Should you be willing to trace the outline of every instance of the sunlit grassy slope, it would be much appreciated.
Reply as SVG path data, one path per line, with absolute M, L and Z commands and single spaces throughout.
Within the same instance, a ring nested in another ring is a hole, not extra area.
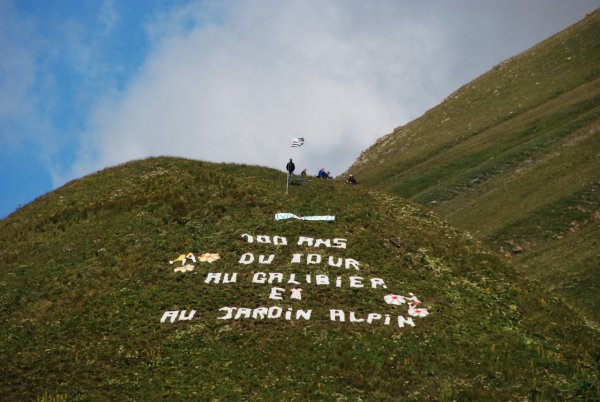
M 366 188 L 329 181 L 316 181 L 293 187 L 285 197 L 285 174 L 265 168 L 208 163 L 170 158 L 154 158 L 109 169 L 66 185 L 0 221 L 0 400 L 413 400 L 501 400 L 589 398 L 599 397 L 598 338 L 565 304 L 526 281 L 470 237 L 445 224 L 430 213 L 390 196 Z M 223 307 L 262 307 L 312 311 L 311 318 L 220 319 Z M 357 260 L 360 269 L 291 262 L 292 254 L 316 254 Z M 429 313 L 427 317 L 410 317 L 407 304 L 395 306 L 383 302 L 387 293 L 408 296 L 411 291 Z M 193 271 L 174 272 L 181 264 L 168 262 L 189 251 L 197 256 L 217 252 L 221 258 L 211 263 L 196 261 Z M 254 272 L 296 273 L 299 284 L 258 284 L 251 281 Z M 300 215 L 335 215 L 335 221 L 274 221 L 276 212 L 291 212 Z M 348 248 L 298 245 L 299 236 L 345 240 Z M 197 310 L 192 320 L 160 323 L 164 311 Z M 272 264 L 239 264 L 240 258 L 247 252 L 275 256 Z M 237 273 L 236 282 L 227 284 L 204 283 L 210 273 Z M 282 236 L 289 244 L 259 243 L 257 235 Z M 371 313 L 380 313 L 380 320 L 349 322 L 351 310 L 363 321 Z M 346 311 L 346 322 L 331 321 L 330 309 Z M 272 287 L 284 288 L 282 300 L 269 299 Z M 382 278 L 388 289 L 370 287 L 370 278 Z M 316 274 L 331 277 L 331 285 L 316 285 Z M 292 288 L 302 288 L 301 300 L 290 298 Z M 397 317 L 414 320 L 400 328 Z M 348 286 L 352 280 L 364 283 L 364 288 Z M 391 325 L 385 325 L 385 314 L 391 316 Z
M 516 260 L 521 271 L 543 281 L 545 285 L 558 291 L 565 299 L 583 310 L 591 321 L 600 322 L 600 9 L 578 23 L 527 51 L 497 66 L 492 70 L 456 91 L 441 104 L 414 121 L 384 137 L 363 153 L 350 169 L 363 183 L 397 194 L 433 208 L 453 225 L 468 230 L 500 252 Z

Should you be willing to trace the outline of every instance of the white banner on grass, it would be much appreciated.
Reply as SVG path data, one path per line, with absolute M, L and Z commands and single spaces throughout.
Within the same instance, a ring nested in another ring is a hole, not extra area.
M 295 219 L 304 220 L 310 220 L 331 221 L 335 220 L 335 216 L 300 216 L 290 213 L 276 213 L 275 216 L 275 220 Z

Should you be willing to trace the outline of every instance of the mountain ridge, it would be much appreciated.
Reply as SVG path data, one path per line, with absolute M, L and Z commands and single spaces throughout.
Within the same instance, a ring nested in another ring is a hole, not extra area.
M 581 21 L 524 52 L 505 61 L 456 91 L 422 116 L 384 136 L 362 153 L 348 171 L 360 178 L 363 183 L 401 196 L 430 208 L 452 224 L 473 233 L 502 255 L 516 263 L 521 272 L 543 282 L 545 286 L 584 308 L 586 316 L 597 324 L 600 320 L 600 277 L 597 272 L 600 203 L 598 190 L 600 162 L 600 10 L 596 10 Z M 573 262 L 573 247 L 576 251 L 577 263 Z
M 259 167 L 209 163 L 173 158 L 153 158 L 121 165 L 75 181 L 35 201 L 0 222 L 0 310 L 5 321 L 0 330 L 0 394 L 7 399 L 77 400 L 86 399 L 240 399 L 271 400 L 394 399 L 421 400 L 547 398 L 589 397 L 597 394 L 597 334 L 586 327 L 571 308 L 520 276 L 469 235 L 451 227 L 428 212 L 389 194 L 333 181 L 314 180 L 301 186 L 291 186 L 289 196 L 284 195 L 281 172 Z M 335 221 L 274 220 L 278 211 L 304 216 L 333 215 Z

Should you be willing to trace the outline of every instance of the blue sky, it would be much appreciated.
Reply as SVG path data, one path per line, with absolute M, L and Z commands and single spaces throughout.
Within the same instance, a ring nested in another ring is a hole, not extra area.
M 387 1 L 369 2 L 355 0 L 301 1 L 247 0 L 243 1 L 125 0 L 65 1 L 0 0 L 0 157 L 0 218 L 72 179 L 125 161 L 156 155 L 173 155 L 205 160 L 256 164 L 283 169 L 289 156 L 295 157 L 297 168 L 315 172 L 322 166 L 336 174 L 346 169 L 363 149 L 385 134 L 415 118 L 442 101 L 450 93 L 498 63 L 574 23 L 599 6 L 600 1 L 524 0 Z M 305 137 L 305 146 L 290 151 L 291 137 Z

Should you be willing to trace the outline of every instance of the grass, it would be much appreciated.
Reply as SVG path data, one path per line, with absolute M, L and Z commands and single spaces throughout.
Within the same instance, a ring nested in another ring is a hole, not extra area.
M 0 332 L 0 395 L 7 400 L 87 400 L 94 399 L 145 400 L 179 399 L 220 400 L 506 400 L 536 397 L 552 400 L 598 398 L 598 335 L 583 323 L 578 313 L 495 257 L 476 240 L 439 220 L 431 213 L 392 196 L 366 188 L 328 181 L 313 181 L 284 195 L 283 173 L 259 167 L 207 163 L 171 158 L 155 158 L 115 167 L 74 182 L 33 202 L 0 222 L 0 311 L 4 320 Z M 311 251 L 290 241 L 301 236 L 347 239 L 348 249 L 315 249 L 318 253 L 359 260 L 361 277 L 383 277 L 389 289 L 303 285 L 303 300 L 269 300 L 270 286 L 250 283 L 254 271 L 340 276 L 345 284 L 356 272 L 322 265 L 290 264 L 290 255 Z M 406 315 L 406 307 L 394 308 L 382 302 L 384 294 L 414 292 L 432 314 L 425 318 L 415 318 L 415 328 L 329 321 L 329 308 L 341 308 L 362 315 L 372 312 Z M 279 306 L 314 310 L 311 320 L 218 320 L 221 306 Z M 185 252 L 219 252 L 221 259 L 212 264 L 197 264 L 193 272 L 175 273 L 167 261 Z M 336 215 L 335 222 L 273 221 L 275 212 L 291 212 L 303 215 Z M 285 236 L 291 243 L 287 247 L 245 242 L 241 233 Z M 237 264 L 244 252 L 275 255 L 275 262 L 267 268 Z M 239 273 L 237 284 L 209 285 L 203 282 L 207 272 Z M 194 320 L 160 324 L 164 310 L 197 310 Z
M 574 306 L 586 305 L 585 313 L 592 325 L 600 325 L 597 312 L 600 307 L 594 294 L 599 293 L 593 267 L 598 248 L 574 247 L 579 251 L 581 266 L 573 264 L 573 245 L 591 245 L 584 235 L 600 237 L 598 221 L 600 153 L 600 10 L 596 10 L 577 24 L 497 66 L 487 73 L 459 89 L 442 103 L 414 121 L 384 137 L 363 153 L 350 169 L 364 184 L 402 196 L 433 209 L 452 224 L 473 233 L 497 251 L 513 260 L 521 273 L 541 281 L 546 288 L 554 290 Z M 555 287 L 554 280 L 558 275 L 572 280 Z

